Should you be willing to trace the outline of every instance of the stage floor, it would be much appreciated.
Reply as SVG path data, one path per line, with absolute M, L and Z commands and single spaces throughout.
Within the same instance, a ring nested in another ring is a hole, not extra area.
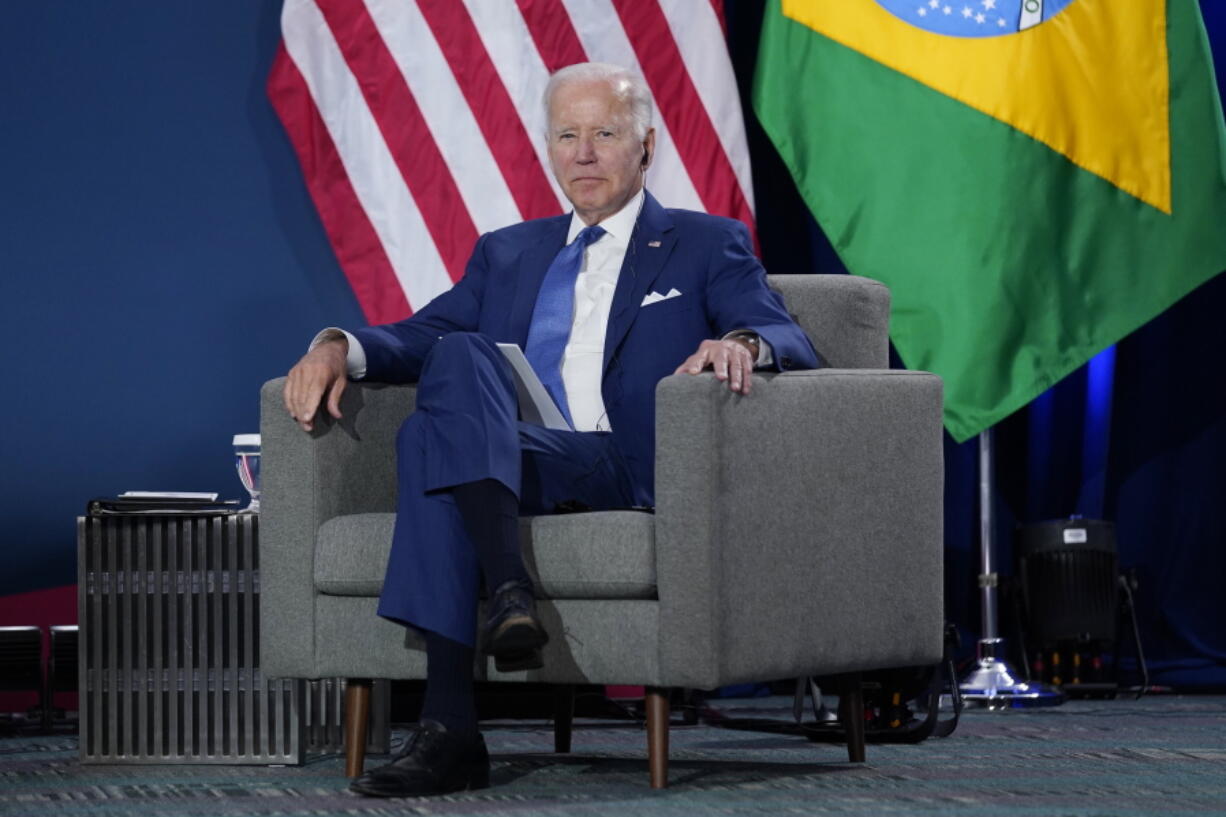
M 1162 696 L 1131 700 L 1076 700 L 1051 709 L 992 712 L 968 709 L 954 735 L 914 745 L 869 744 L 866 765 L 848 765 L 843 744 L 811 743 L 802 738 L 695 726 L 673 727 L 669 789 L 655 792 L 648 787 L 645 731 L 632 722 L 576 720 L 572 755 L 553 755 L 551 727 L 542 721 L 486 722 L 482 727 L 494 757 L 494 787 L 480 792 L 419 800 L 383 801 L 348 794 L 339 756 L 315 757 L 302 767 L 166 766 L 80 765 L 75 734 L 0 738 L 0 815 L 157 815 L 363 815 L 367 814 L 590 815 L 814 814 L 819 815 L 1183 815 L 1226 815 L 1226 696 Z M 740 715 L 788 718 L 792 700 L 775 697 L 718 701 L 719 706 Z

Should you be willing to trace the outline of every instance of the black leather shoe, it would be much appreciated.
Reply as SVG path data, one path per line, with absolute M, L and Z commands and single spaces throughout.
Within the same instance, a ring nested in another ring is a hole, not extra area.
M 498 587 L 489 604 L 487 619 L 482 629 L 482 652 L 495 656 L 496 669 L 501 672 L 540 668 L 543 664 L 540 648 L 548 641 L 548 636 L 536 613 L 535 601 L 531 589 L 512 579 Z
M 443 794 L 468 789 L 481 789 L 489 786 L 490 768 L 489 754 L 482 736 L 468 737 L 449 732 L 443 724 L 430 720 L 423 720 L 410 734 L 404 747 L 390 763 L 367 772 L 350 782 L 350 790 L 363 795 L 381 797 L 402 797 Z

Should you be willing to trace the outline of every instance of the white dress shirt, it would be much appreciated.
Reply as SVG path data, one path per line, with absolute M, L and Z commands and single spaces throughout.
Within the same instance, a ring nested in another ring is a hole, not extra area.
M 620 211 L 600 222 L 606 233 L 585 249 L 583 261 L 575 284 L 573 317 L 570 336 L 562 357 L 562 379 L 575 429 L 579 431 L 610 431 L 610 427 L 601 392 L 605 338 L 608 319 L 619 275 L 644 199 L 641 189 Z M 565 243 L 570 244 L 587 225 L 573 212 Z
M 620 211 L 600 222 L 606 233 L 586 247 L 582 264 L 575 285 L 573 317 L 570 336 L 562 356 L 562 379 L 575 431 L 611 431 L 601 392 L 605 339 L 608 319 L 619 275 L 644 199 L 641 189 Z M 311 348 L 326 340 L 343 336 L 348 340 L 347 374 L 356 380 L 365 377 L 366 355 L 357 338 L 345 330 L 333 327 L 321 331 L 312 341 Z M 566 240 L 568 246 L 587 225 L 573 212 Z M 768 343 L 761 341 L 757 365 L 769 365 L 772 355 Z

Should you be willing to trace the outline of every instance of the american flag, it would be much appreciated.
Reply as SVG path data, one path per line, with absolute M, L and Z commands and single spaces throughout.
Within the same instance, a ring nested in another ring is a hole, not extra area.
M 542 96 L 550 72 L 583 60 L 609 62 L 641 72 L 656 98 L 657 151 L 647 178 L 648 189 L 666 206 L 700 210 L 740 219 L 753 229 L 752 185 L 741 108 L 725 42 L 722 0 L 286 0 L 282 15 L 283 44 L 269 78 L 268 93 L 298 155 L 307 184 L 337 256 L 368 321 L 379 324 L 404 318 L 458 281 L 478 235 L 522 220 L 565 213 L 571 209 L 548 169 Z

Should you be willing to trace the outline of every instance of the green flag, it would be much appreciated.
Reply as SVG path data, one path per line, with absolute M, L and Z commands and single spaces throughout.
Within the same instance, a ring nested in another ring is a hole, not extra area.
M 1226 134 L 1204 29 L 1195 0 L 975 0 L 961 3 L 927 0 L 768 0 L 753 96 L 755 111 L 794 177 L 801 194 L 850 271 L 886 282 L 893 294 L 891 337 L 905 365 L 941 374 L 946 388 L 946 427 L 963 441 L 1008 415 L 1226 267 Z

